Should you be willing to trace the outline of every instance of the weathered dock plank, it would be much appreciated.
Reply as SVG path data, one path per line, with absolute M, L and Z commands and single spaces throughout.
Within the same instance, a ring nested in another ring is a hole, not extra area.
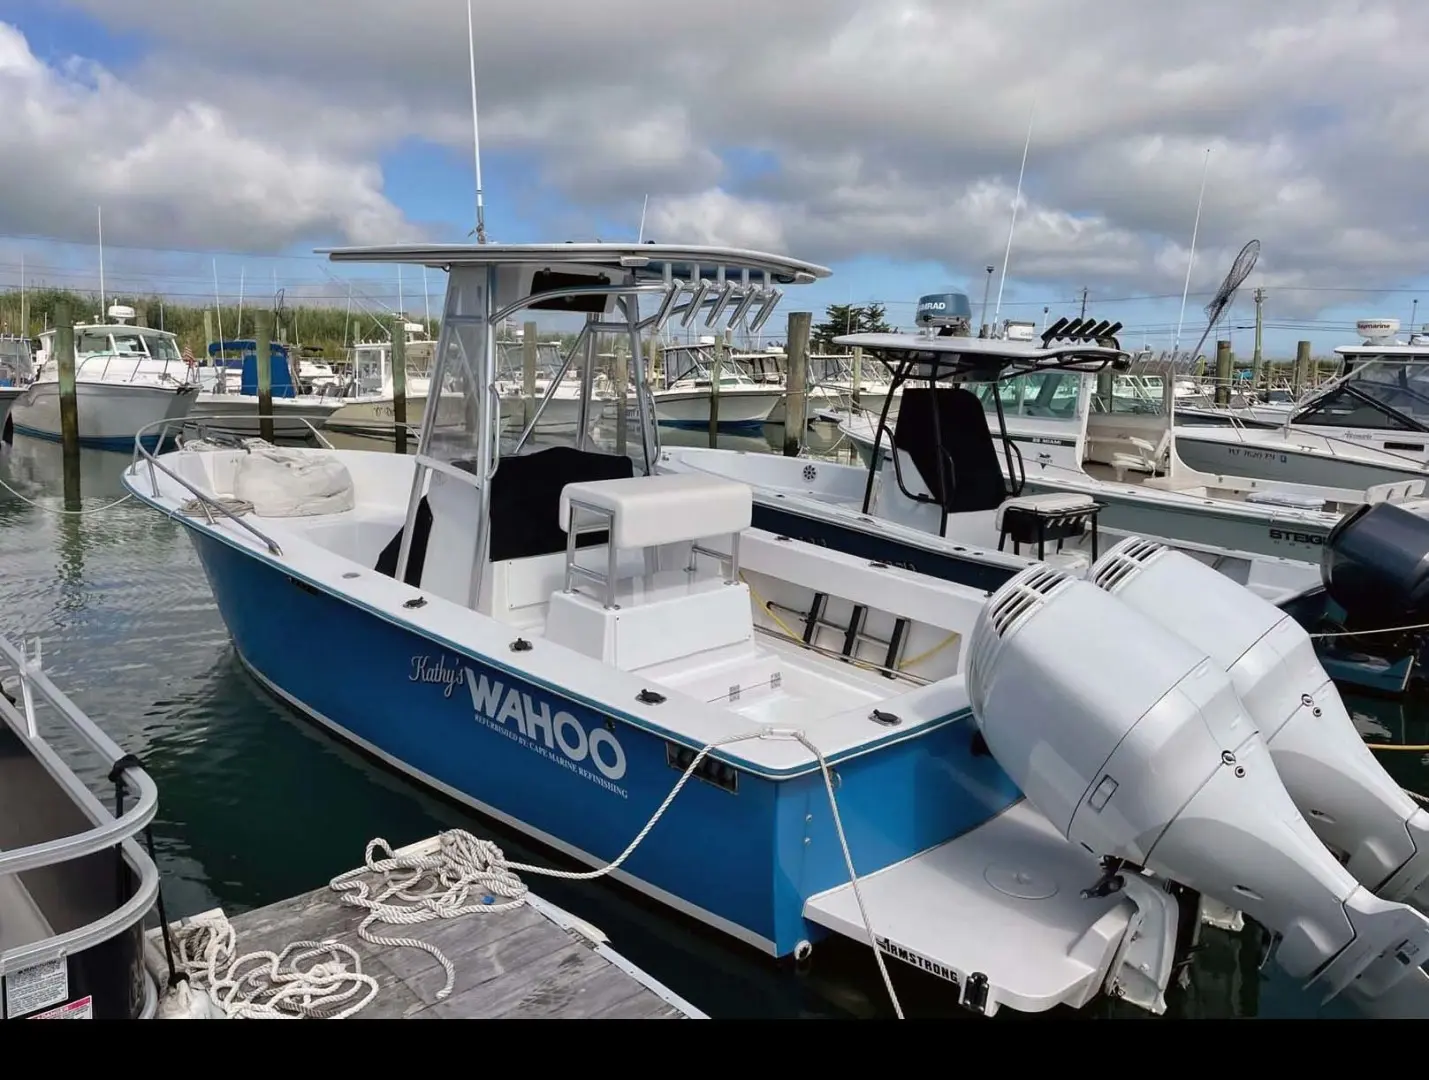
M 325 887 L 231 918 L 237 956 L 266 950 L 276 953 L 297 942 L 336 942 L 353 948 L 360 959 L 362 972 L 373 977 L 380 988 L 375 998 L 356 1015 L 360 1018 L 607 1018 L 612 1019 L 703 1018 L 703 1014 L 615 954 L 599 931 L 533 895 L 519 907 L 403 926 L 377 921 L 368 930 L 375 937 L 416 939 L 437 947 L 452 964 L 456 977 L 449 996 L 437 1000 L 447 976 L 437 958 L 420 948 L 377 945 L 362 939 L 357 928 L 369 912 L 342 901 L 342 894 Z M 361 875 L 374 895 L 383 888 L 380 874 Z

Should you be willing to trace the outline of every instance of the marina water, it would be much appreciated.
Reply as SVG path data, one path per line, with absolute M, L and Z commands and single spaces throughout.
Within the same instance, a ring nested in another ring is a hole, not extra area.
M 264 694 L 240 668 L 196 557 L 180 525 L 125 497 L 119 478 L 129 454 L 82 450 L 79 502 L 64 513 L 62 447 L 17 435 L 13 446 L 0 445 L 0 497 L 0 632 L 15 641 L 39 635 L 50 676 L 125 750 L 139 755 L 159 786 L 161 807 L 153 830 L 171 918 L 220 905 L 231 915 L 314 888 L 361 862 L 366 842 L 379 836 L 398 846 L 455 826 L 495 840 L 511 859 L 572 867 L 549 852 L 534 850 L 514 834 L 423 791 L 321 733 Z M 836 938 L 817 947 L 807 971 L 782 968 L 723 937 L 653 906 L 616 883 L 530 880 L 533 890 L 601 928 L 624 955 L 713 1017 L 870 1017 L 892 1015 L 869 950 Z M 1236 936 L 1206 927 L 1188 986 L 1169 993 L 1169 1015 L 1197 1017 L 1345 1015 L 1340 1002 L 1325 1009 L 1270 965 L 1259 968 L 1263 943 L 1254 927 Z M 1346 698 L 1360 731 L 1375 743 L 1429 744 L 1429 708 Z M 960 1015 L 938 979 L 894 965 L 895 984 L 909 1016 Z M 1390 775 L 1410 790 L 1429 793 L 1429 755 L 1413 752 L 1379 753 Z M 769 425 L 762 436 L 725 436 L 725 447 L 766 453 L 783 444 L 783 429 Z M 825 427 L 810 430 L 811 453 L 848 460 Z M 661 432 L 666 443 L 704 443 L 703 432 Z M 1088 1010 L 1086 1015 L 1147 1016 L 1112 1003 Z M 98 763 L 88 763 L 80 775 L 99 783 Z

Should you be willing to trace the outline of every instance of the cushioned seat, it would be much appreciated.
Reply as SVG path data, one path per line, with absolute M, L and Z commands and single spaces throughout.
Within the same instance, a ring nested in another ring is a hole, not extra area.
M 612 541 L 617 548 L 645 548 L 741 532 L 750 527 L 752 519 L 752 491 L 748 485 L 704 474 L 662 474 L 647 476 L 568 484 L 562 490 L 559 506 L 560 527 L 569 532 L 571 500 L 612 513 Z

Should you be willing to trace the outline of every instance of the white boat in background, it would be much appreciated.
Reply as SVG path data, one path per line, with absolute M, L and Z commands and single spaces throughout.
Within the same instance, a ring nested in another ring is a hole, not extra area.
M 13 423 L 9 416 L 11 404 L 22 394 L 32 378 L 34 365 L 30 340 L 22 335 L 0 335 L 0 439 L 8 439 L 13 431 Z
M 77 412 L 80 444 L 97 448 L 132 450 L 137 433 L 164 420 L 181 420 L 189 415 L 201 390 L 190 365 L 185 362 L 173 333 L 127 323 L 136 316 L 133 308 L 115 304 L 108 309 L 109 322 L 81 324 L 74 326 Z M 61 438 L 58 362 L 53 354 L 55 329 L 42 333 L 36 377 L 10 407 L 16 433 L 57 440 Z M 152 443 L 161 438 L 157 428 L 145 436 Z
M 542 434 L 571 435 L 577 430 L 581 398 L 580 376 L 573 363 L 567 365 L 567 357 L 562 355 L 560 340 L 537 341 L 532 403 L 528 410 L 524 384 L 522 342 L 499 342 L 496 386 L 500 395 L 503 433 L 518 432 L 535 412 L 535 404 L 550 395 L 550 399 L 542 411 L 537 431 Z M 600 415 L 598 407 L 591 416 Z
M 657 420 L 660 425 L 682 428 L 707 428 L 710 418 L 712 348 L 716 339 L 705 335 L 697 345 L 670 345 L 663 350 L 663 386 L 653 390 Z M 735 364 L 724 362 L 720 368 L 718 422 L 721 431 L 763 427 L 775 409 L 783 407 L 784 389 L 780 383 L 759 383 Z
M 1189 542 L 1217 551 L 1273 556 L 1318 565 L 1326 537 L 1343 515 L 1368 502 L 1421 498 L 1427 485 L 1421 476 L 1354 488 L 1259 479 L 1236 472 L 1208 473 L 1188 467 L 1179 456 L 1179 436 L 1174 438 L 1168 366 L 1148 385 L 1161 389 L 1162 399 L 1109 394 L 1110 371 L 1098 377 L 1078 371 L 1050 371 L 1007 377 L 996 383 L 970 383 L 986 414 L 1002 413 L 1007 450 L 998 452 L 1004 475 L 1029 494 L 1074 494 L 1104 503 L 1099 525 L 1115 535 L 1151 536 L 1172 543 Z M 1011 363 L 1031 345 L 999 339 L 960 339 L 959 348 Z M 878 432 L 877 419 L 864 416 L 845 419 L 839 430 L 867 461 Z M 898 423 L 883 434 L 880 467 L 889 442 L 917 440 L 933 421 L 926 414 L 919 424 L 900 414 Z M 945 351 L 947 339 L 933 338 L 928 348 Z M 918 338 L 903 334 L 903 348 Z
M 243 664 L 273 695 L 400 772 L 772 958 L 806 959 L 833 935 L 870 947 L 900 1016 L 887 956 L 945 981 L 948 1002 L 981 1014 L 1085 1006 L 1104 994 L 1159 1014 L 1172 979 L 1193 956 L 1202 898 L 1220 898 L 1281 939 L 1276 964 L 1375 1013 L 1429 1018 L 1429 922 L 1420 909 L 1429 872 L 1429 819 L 1372 758 L 1303 632 L 1268 603 L 1174 551 L 1123 547 L 1106 553 L 1088 581 L 1029 565 L 990 594 L 751 526 L 751 487 L 725 478 L 661 474 L 647 424 L 631 454 L 606 453 L 583 431 L 573 445 L 509 452 L 499 436 L 490 339 L 500 318 L 579 297 L 591 332 L 656 333 L 671 316 L 735 300 L 768 316 L 786 287 L 828 276 L 824 268 L 761 252 L 657 244 L 482 244 L 333 251 L 333 260 L 414 263 L 450 272 L 434 381 L 464 366 L 462 421 L 445 431 L 429 413 L 417 455 L 274 448 L 146 453 L 123 474 L 133 496 L 187 529 Z M 301 651 L 272 626 L 302 627 Z M 632 382 L 643 384 L 643 354 L 632 349 Z M 1116 350 L 1072 347 L 1099 364 Z M 197 497 L 209 513 L 180 512 Z
M 241 363 L 238 369 L 222 364 L 212 369 L 225 376 L 200 393 L 188 419 L 201 438 L 210 431 L 240 437 L 257 437 L 262 431 L 259 409 L 256 344 L 252 338 L 211 343 L 209 355 L 219 357 L 237 353 Z M 299 439 L 311 437 L 344 402 L 338 392 L 300 394 L 292 379 L 289 350 L 282 342 L 270 342 L 270 381 L 273 437 L 280 439 Z
M 395 435 L 394 384 L 390 340 L 358 343 L 350 351 L 349 377 L 340 406 L 327 416 L 322 430 L 340 437 L 356 447 L 367 443 L 392 443 Z M 431 372 L 436 342 L 429 338 L 422 324 L 406 323 L 404 329 L 406 426 L 414 434 L 422 424 L 431 390 Z M 462 400 L 460 393 L 441 393 L 440 413 L 442 424 L 461 423 Z
M 298 359 L 298 368 L 296 382 L 300 392 L 317 393 L 332 393 L 339 388 L 342 381 L 329 362 L 317 351 L 299 347 L 297 351 Z
M 1192 468 L 1208 471 L 1231 471 L 1259 479 L 1358 488 L 1429 476 L 1429 336 L 1412 334 L 1407 344 L 1396 339 L 1400 323 L 1393 319 L 1373 319 L 1356 324 L 1363 343 L 1335 348 L 1344 361 L 1344 372 L 1292 411 L 1286 410 L 1281 427 L 1250 427 L 1234 422 L 1224 426 L 1176 425 L 1175 436 L 1180 459 Z
M 778 401 L 764 419 L 763 423 L 781 425 L 787 421 L 788 362 L 787 355 L 780 347 L 757 351 L 731 351 L 726 354 L 725 362 L 746 375 L 757 385 L 778 390 L 780 394 Z M 809 357 L 806 379 L 806 422 L 812 422 L 841 407 L 842 403 L 836 390 L 815 384 L 813 357 Z

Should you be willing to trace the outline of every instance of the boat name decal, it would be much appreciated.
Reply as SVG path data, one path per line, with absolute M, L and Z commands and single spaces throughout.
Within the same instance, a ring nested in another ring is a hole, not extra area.
M 575 716 L 520 688 L 472 671 L 469 667 L 446 663 L 446 659 L 415 655 L 411 660 L 409 681 L 441 686 L 444 699 L 452 697 L 458 683 L 465 681 L 469 690 L 476 721 L 623 798 L 629 795 L 618 783 L 627 771 L 626 753 L 615 734 L 601 726 L 588 730 Z
M 443 697 L 450 698 L 455 690 L 455 686 L 464 680 L 463 669 L 446 665 L 444 657 L 439 657 L 434 665 L 430 656 L 421 655 L 412 657 L 409 681 L 443 685 Z
M 946 980 L 956 985 L 960 985 L 960 978 L 955 970 L 913 951 L 882 936 L 876 936 L 876 942 L 880 951 L 935 976 Z

